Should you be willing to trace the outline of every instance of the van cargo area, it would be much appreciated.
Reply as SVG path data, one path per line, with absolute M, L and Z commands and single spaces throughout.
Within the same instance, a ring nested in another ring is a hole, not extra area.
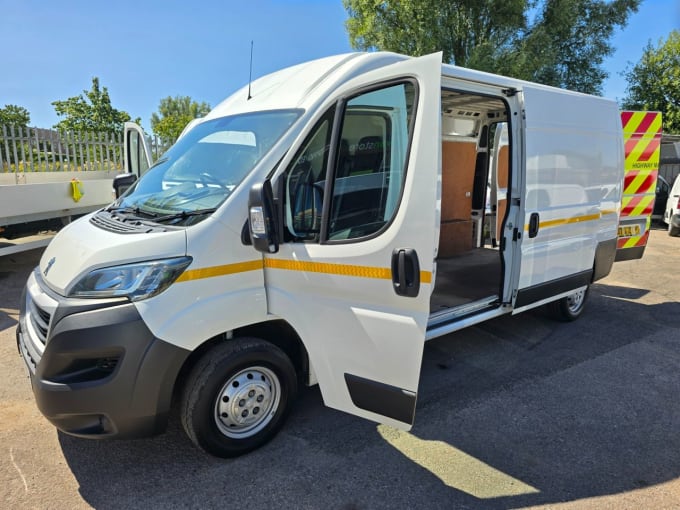
M 436 261 L 436 278 L 431 300 L 431 314 L 452 313 L 457 309 L 468 315 L 480 308 L 486 308 L 491 304 L 500 304 L 503 267 L 498 241 L 506 211 L 509 170 L 507 137 L 502 137 L 507 119 L 507 107 L 502 99 L 442 90 L 441 211 L 439 245 Z

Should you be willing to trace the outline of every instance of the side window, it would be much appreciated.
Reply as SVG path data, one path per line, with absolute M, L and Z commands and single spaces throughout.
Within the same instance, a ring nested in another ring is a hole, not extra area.
M 331 169 L 328 164 L 335 110 L 328 111 L 312 130 L 293 160 L 285 175 L 285 220 L 288 231 L 296 241 L 320 241 L 322 221 L 326 221 L 327 241 L 351 240 L 375 234 L 392 220 L 400 202 L 405 176 L 416 88 L 410 81 L 361 94 L 350 99 L 341 113 L 341 133 L 334 135 L 337 141 L 335 162 Z M 325 183 L 329 177 L 333 179 L 332 186 Z M 329 210 L 327 217 L 321 217 L 324 210 Z
M 300 240 L 317 240 L 320 232 L 323 194 L 325 185 L 329 149 L 334 113 L 333 108 L 321 119 L 303 144 L 287 173 L 286 182 L 286 225 L 291 234 Z
M 343 115 L 342 130 L 339 142 L 330 211 L 328 234 L 328 240 L 349 240 L 371 235 L 391 221 L 395 214 L 400 200 L 405 175 L 415 92 L 415 86 L 409 82 L 361 94 L 348 102 Z

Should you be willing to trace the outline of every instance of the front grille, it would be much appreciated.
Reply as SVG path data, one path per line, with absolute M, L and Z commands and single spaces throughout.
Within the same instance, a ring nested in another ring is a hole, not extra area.
M 33 300 L 29 300 L 29 304 L 30 310 L 29 317 L 39 341 L 41 342 L 43 346 L 45 345 L 47 338 L 51 316 L 48 312 L 38 306 Z

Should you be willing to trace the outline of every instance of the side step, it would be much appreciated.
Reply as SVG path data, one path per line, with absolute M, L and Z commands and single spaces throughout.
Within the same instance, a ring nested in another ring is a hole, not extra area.
M 512 306 L 502 306 L 498 301 L 498 296 L 491 296 L 487 298 L 430 315 L 427 327 L 425 341 L 430 340 L 464 328 L 511 312 Z

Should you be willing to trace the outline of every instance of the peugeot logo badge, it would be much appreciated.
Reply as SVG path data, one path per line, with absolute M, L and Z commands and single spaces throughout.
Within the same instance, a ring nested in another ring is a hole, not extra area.
M 43 275 L 46 277 L 51 268 L 55 262 L 56 258 L 57 257 L 52 257 L 48 262 L 46 267 L 44 271 L 43 270 Z

